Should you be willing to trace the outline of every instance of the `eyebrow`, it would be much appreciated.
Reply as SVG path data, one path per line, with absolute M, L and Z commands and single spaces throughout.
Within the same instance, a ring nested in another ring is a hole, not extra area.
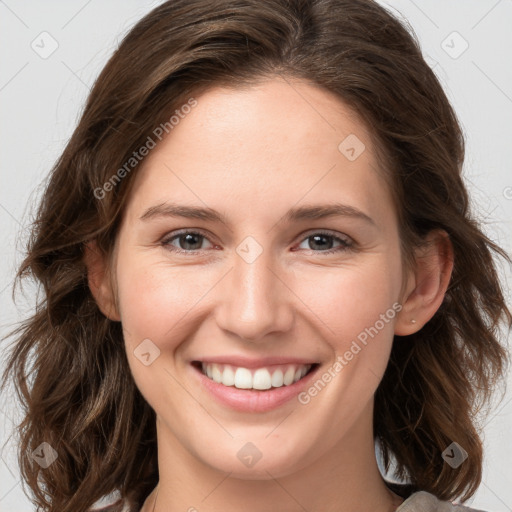
M 339 203 L 334 204 L 314 205 L 308 205 L 290 209 L 283 217 L 284 222 L 289 223 L 305 220 L 313 220 L 336 216 L 354 218 L 362 220 L 376 227 L 376 225 L 372 218 L 362 211 L 352 206 Z M 149 208 L 141 215 L 140 220 L 146 221 L 160 217 L 176 217 L 196 219 L 214 222 L 218 222 L 227 226 L 228 222 L 224 215 L 211 208 L 180 205 L 172 203 L 162 203 Z

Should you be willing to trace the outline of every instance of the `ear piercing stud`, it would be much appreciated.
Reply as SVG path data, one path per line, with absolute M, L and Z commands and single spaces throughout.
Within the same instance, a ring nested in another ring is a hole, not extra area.
M 413 319 L 412 318 L 411 323 L 415 324 L 413 323 L 416 323 L 416 321 L 417 320 Z

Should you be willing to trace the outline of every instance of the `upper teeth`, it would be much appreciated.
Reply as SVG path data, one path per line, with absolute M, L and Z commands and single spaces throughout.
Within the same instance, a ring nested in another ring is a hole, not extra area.
M 260 368 L 252 371 L 246 368 L 240 367 L 234 367 L 230 365 L 221 365 L 213 363 L 202 363 L 202 371 L 211 379 L 226 386 L 234 386 L 241 389 L 253 389 L 264 390 L 273 387 L 280 387 L 296 382 L 308 372 L 312 365 L 287 365 L 276 369 Z

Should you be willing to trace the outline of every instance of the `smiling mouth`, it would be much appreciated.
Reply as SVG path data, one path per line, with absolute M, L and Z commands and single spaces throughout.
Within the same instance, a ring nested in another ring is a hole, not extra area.
M 286 364 L 250 369 L 242 367 L 238 367 L 228 364 L 209 363 L 198 361 L 193 361 L 191 365 L 212 381 L 227 387 L 234 387 L 239 389 L 263 391 L 292 385 L 297 382 L 316 369 L 319 365 L 318 363 L 306 364 Z

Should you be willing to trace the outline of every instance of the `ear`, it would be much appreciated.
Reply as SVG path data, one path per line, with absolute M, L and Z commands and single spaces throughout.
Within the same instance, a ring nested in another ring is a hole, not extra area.
M 453 248 L 448 234 L 443 230 L 433 230 L 425 238 L 425 244 L 415 252 L 416 268 L 409 272 L 406 289 L 402 303 L 402 308 L 395 324 L 395 334 L 402 336 L 409 335 L 420 330 L 434 315 L 442 303 L 449 284 L 453 268 Z
M 87 270 L 89 288 L 101 312 L 108 318 L 113 321 L 121 321 L 116 303 L 114 291 L 111 284 L 107 259 L 97 246 L 96 241 L 92 241 L 85 244 L 84 260 Z

